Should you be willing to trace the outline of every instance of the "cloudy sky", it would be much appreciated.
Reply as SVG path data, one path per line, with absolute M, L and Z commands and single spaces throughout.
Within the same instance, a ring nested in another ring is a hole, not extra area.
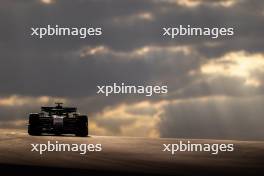
M 26 129 L 27 113 L 38 111 L 41 105 L 51 105 L 56 101 L 63 101 L 66 105 L 79 107 L 80 112 L 87 114 L 90 118 L 90 133 L 97 135 L 116 135 L 154 137 L 216 138 L 223 139 L 264 140 L 264 134 L 264 24 L 264 2 L 259 0 L 116 0 L 0 0 L 0 128 Z M 165 96 L 156 95 L 152 97 L 115 95 L 107 97 L 96 94 L 96 85 L 111 84 L 115 82 L 139 85 L 168 85 L 169 93 Z M 30 36 L 30 27 L 42 27 L 49 24 L 56 25 L 78 27 L 103 27 L 103 36 L 80 39 L 70 37 L 53 37 L 40 40 Z M 162 37 L 162 27 L 177 26 L 181 24 L 202 27 L 233 27 L 235 32 L 234 36 L 213 39 L 209 37 L 183 37 L 172 39 Z

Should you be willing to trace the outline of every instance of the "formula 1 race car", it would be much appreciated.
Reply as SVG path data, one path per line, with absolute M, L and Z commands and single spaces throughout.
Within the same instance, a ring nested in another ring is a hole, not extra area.
M 77 136 L 83 136 L 83 137 L 88 135 L 88 119 L 86 115 L 81 115 L 77 113 L 77 108 L 71 107 L 62 107 L 62 103 L 54 103 L 58 106 L 52 107 L 41 107 L 41 112 L 39 113 L 31 113 L 29 114 L 29 118 L 28 131 L 29 135 L 40 135 L 43 133 L 53 134 L 57 135 L 64 134 L 74 134 Z

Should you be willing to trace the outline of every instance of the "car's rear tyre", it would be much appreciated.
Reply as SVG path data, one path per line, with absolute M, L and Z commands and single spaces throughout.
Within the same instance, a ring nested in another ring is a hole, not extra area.
M 41 135 L 41 132 L 39 128 L 32 125 L 28 125 L 28 133 L 29 135 L 36 136 Z
M 30 114 L 29 117 L 28 133 L 29 135 L 33 135 L 34 136 L 39 135 L 41 134 L 41 130 L 39 126 L 39 114 Z
M 76 120 L 77 121 L 76 126 L 77 127 L 75 135 L 77 136 L 84 137 L 88 135 L 88 120 L 87 116 L 78 116 Z

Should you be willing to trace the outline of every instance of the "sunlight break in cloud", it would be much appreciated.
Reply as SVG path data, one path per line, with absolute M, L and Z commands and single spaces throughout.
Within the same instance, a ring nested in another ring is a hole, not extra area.
M 88 46 L 83 48 L 79 51 L 79 55 L 82 59 L 83 58 L 90 56 L 96 56 L 109 55 L 122 58 L 126 58 L 131 59 L 131 58 L 136 59 L 138 58 L 139 59 L 143 57 L 148 57 L 146 56 L 151 55 L 159 53 L 167 53 L 174 54 L 181 53 L 185 55 L 188 55 L 193 53 L 196 52 L 192 47 L 188 46 L 164 46 L 166 47 L 160 46 L 144 46 L 131 51 L 125 51 L 127 52 L 122 51 L 118 51 L 114 50 L 111 49 L 106 46 L 100 45 L 101 46 L 92 47 Z
M 239 52 L 234 52 L 228 53 L 220 58 L 214 59 L 210 61 L 201 67 L 201 72 L 205 74 L 210 74 L 214 75 L 214 74 L 218 75 L 231 76 L 239 77 L 245 79 L 245 85 L 250 85 L 256 87 L 260 86 L 260 82 L 256 77 L 253 72 L 264 72 L 264 57 L 263 55 L 258 53 L 256 54 L 250 54 L 243 51 L 237 51 Z
M 49 5 L 50 4 L 54 3 L 56 1 L 54 0 L 41 0 L 41 3 Z
M 157 125 L 159 124 L 160 115 L 162 112 L 162 106 L 164 106 L 163 102 L 157 103 L 153 103 L 146 101 L 132 104 L 122 104 L 116 107 L 109 107 L 99 113 L 97 113 L 91 121 L 90 129 L 92 134 L 109 135 L 117 135 L 116 133 L 123 136 L 134 136 L 155 137 L 159 137 L 159 133 Z
M 34 105 L 38 104 L 41 105 L 56 102 L 54 101 L 64 102 L 65 104 L 66 100 L 62 98 L 58 98 L 46 96 L 34 97 L 30 97 L 14 95 L 10 95 L 12 96 L 1 98 L 0 96 L 0 106 L 17 106 Z
M 115 23 L 122 24 L 130 24 L 128 25 L 140 22 L 150 22 L 154 20 L 155 18 L 153 14 L 154 13 L 148 12 L 141 12 L 137 13 L 130 15 L 118 17 L 113 18 L 113 22 Z
M 212 1 L 200 0 L 166 0 L 166 2 L 167 2 L 179 5 L 185 7 L 187 7 L 192 8 L 197 7 L 201 5 L 220 6 L 224 7 L 228 8 L 226 7 L 231 7 L 239 1 L 235 0 L 220 0 L 216 1 L 210 0 Z

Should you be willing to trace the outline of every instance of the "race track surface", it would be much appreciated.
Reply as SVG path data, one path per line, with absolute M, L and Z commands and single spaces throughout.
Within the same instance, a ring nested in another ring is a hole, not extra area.
M 10 175 L 48 175 L 65 175 L 65 173 L 79 175 L 172 175 L 234 175 L 238 174 L 259 175 L 263 174 L 264 162 L 264 142 L 250 141 L 215 140 L 203 139 L 188 139 L 194 143 L 233 143 L 235 148 L 235 152 L 222 152 L 217 155 L 213 155 L 207 152 L 179 152 L 174 155 L 163 151 L 163 143 L 175 143 L 180 140 L 187 141 L 187 139 L 170 139 L 167 138 L 157 139 L 126 137 L 91 136 L 87 137 L 63 136 L 29 136 L 26 132 L 15 130 L 0 130 L 0 169 Z M 98 152 L 89 152 L 84 155 L 80 155 L 79 152 L 46 152 L 41 155 L 37 152 L 31 152 L 32 147 L 31 144 L 42 143 L 47 143 L 47 141 L 72 144 L 102 144 L 102 151 Z

